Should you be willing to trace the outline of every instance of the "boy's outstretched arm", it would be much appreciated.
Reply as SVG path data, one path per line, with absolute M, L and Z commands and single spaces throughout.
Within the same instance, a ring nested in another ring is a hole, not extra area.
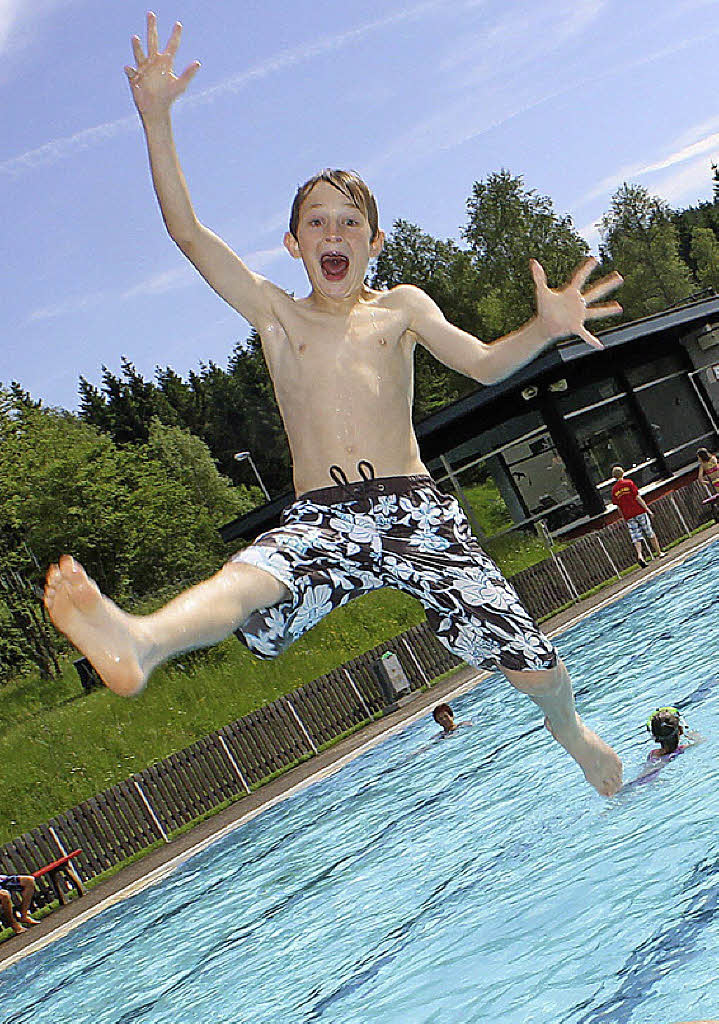
M 151 11 L 147 16 L 147 55 L 138 36 L 133 36 L 132 43 L 135 65 L 125 69 L 145 133 L 153 183 L 165 224 L 171 237 L 214 290 L 260 331 L 272 316 L 272 298 L 278 290 L 264 278 L 252 272 L 224 242 L 197 220 L 178 158 L 173 137 L 170 113 L 171 104 L 184 92 L 201 65 L 195 60 L 178 78 L 173 72 L 173 62 L 180 43 L 182 27 L 176 22 L 165 51 L 159 49 L 156 17 Z
M 620 314 L 623 308 L 616 302 L 594 305 L 597 301 L 615 290 L 623 281 L 618 273 L 610 274 L 583 291 L 584 286 L 599 261 L 591 257 L 580 265 L 567 285 L 555 290 L 548 287 L 544 270 L 536 260 L 529 262 L 535 286 L 536 315 L 521 328 L 488 344 L 450 324 L 435 303 L 422 291 L 411 286 L 400 286 L 396 291 L 401 294 L 409 315 L 409 327 L 428 350 L 442 363 L 484 384 L 492 384 L 505 378 L 537 356 L 553 342 L 575 334 L 594 347 L 603 348 L 601 342 L 586 329 L 585 321 Z

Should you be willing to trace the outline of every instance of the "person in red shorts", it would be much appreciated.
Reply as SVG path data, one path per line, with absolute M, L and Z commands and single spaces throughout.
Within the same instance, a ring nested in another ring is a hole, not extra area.
M 614 466 L 612 474 L 616 481 L 612 489 L 612 501 L 619 509 L 626 523 L 637 554 L 639 565 L 644 568 L 646 564 L 642 550 L 642 538 L 647 539 L 657 557 L 662 557 L 663 554 L 651 522 L 652 513 L 649 507 L 640 495 L 636 484 L 630 479 L 624 476 L 624 469 L 620 466 Z

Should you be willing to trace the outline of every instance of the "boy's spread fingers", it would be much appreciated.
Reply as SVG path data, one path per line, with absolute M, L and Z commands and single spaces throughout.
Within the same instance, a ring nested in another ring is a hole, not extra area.
M 158 50 L 158 43 L 157 20 L 154 12 L 148 12 L 147 17 L 147 32 L 148 56 L 151 57 L 157 54 Z
M 605 347 L 597 337 L 593 335 L 582 326 L 577 333 L 579 337 L 591 346 L 598 349 L 602 349 Z
M 182 30 L 182 25 L 177 21 L 174 26 L 166 48 L 166 53 L 173 58 L 176 54 L 179 47 Z
M 145 62 L 145 56 L 139 36 L 136 35 L 132 37 L 131 42 L 134 57 L 138 67 Z
M 609 316 L 614 316 L 619 314 L 624 310 L 619 303 L 613 302 L 609 303 L 590 307 L 586 309 L 585 319 L 597 319 Z
M 623 278 L 617 272 L 608 275 L 589 288 L 584 294 L 584 298 L 587 303 L 595 301 L 603 297 L 618 288 L 623 282 Z
M 547 286 L 547 281 L 546 274 L 543 267 L 535 258 L 530 261 L 530 269 L 536 284 Z
M 201 66 L 199 61 L 195 61 L 189 65 L 178 79 L 178 82 L 183 89 L 186 87 L 197 72 Z
M 579 266 L 572 278 L 570 284 L 575 287 L 581 288 L 598 264 L 598 260 L 594 257 L 589 257 Z

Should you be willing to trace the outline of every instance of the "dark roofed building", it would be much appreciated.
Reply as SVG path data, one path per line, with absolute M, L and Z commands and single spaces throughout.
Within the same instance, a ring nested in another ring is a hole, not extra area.
M 696 448 L 703 446 L 715 451 L 719 443 L 719 296 L 714 295 L 600 333 L 605 349 L 596 351 L 577 339 L 561 343 L 503 382 L 477 390 L 419 423 L 416 428 L 422 456 L 433 477 L 446 490 L 454 489 L 463 499 L 462 488 L 490 472 L 515 524 L 543 521 L 551 532 L 571 530 L 604 514 L 610 499 L 612 465 L 621 464 L 642 489 L 651 489 L 677 480 L 696 468 Z M 282 510 L 293 500 L 290 492 L 225 525 L 220 532 L 226 542 L 246 541 L 277 524 Z

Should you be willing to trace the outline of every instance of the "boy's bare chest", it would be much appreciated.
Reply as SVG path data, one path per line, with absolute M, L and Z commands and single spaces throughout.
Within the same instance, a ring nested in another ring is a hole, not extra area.
M 265 346 L 272 375 L 278 386 L 289 376 L 297 382 L 302 379 L 319 381 L 333 374 L 345 375 L 372 369 L 387 372 L 392 366 L 398 371 L 403 364 L 411 362 L 412 343 L 408 340 L 406 318 L 401 312 L 380 307 L 371 307 L 358 310 L 346 317 L 326 317 L 301 311 L 297 314 L 284 317 L 278 336 Z

